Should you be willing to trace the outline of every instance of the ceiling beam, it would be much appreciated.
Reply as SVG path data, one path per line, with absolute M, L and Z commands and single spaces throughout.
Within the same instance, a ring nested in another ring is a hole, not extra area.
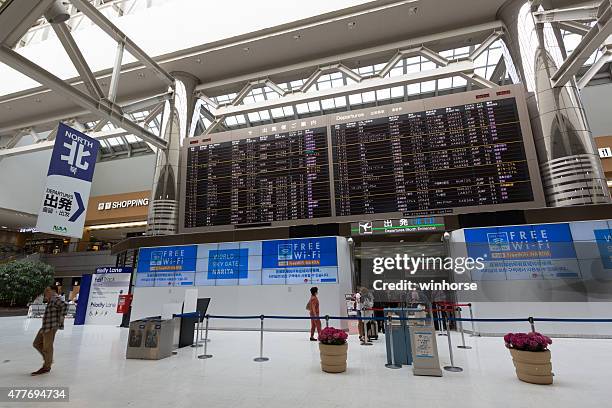
M 488 37 L 475 49 L 470 54 L 468 58 L 472 60 L 476 59 L 483 53 L 493 44 L 505 34 L 500 30 L 496 30 Z
M 10 47 L 14 47 L 19 41 L 24 36 L 55 0 L 16 0 L 9 3 L 6 8 L 2 10 L 2 15 L 0 18 L 0 43 L 6 44 Z
M 590 28 L 588 25 L 574 21 L 565 21 L 557 23 L 560 29 L 576 34 L 583 36 L 587 34 Z
M 216 118 L 259 111 L 287 105 L 291 105 L 324 99 L 371 91 L 383 88 L 387 88 L 432 80 L 464 74 L 467 75 L 473 75 L 474 66 L 472 61 L 458 61 L 447 64 L 449 65 L 426 71 L 384 78 L 373 77 L 354 84 L 344 86 L 340 88 L 335 88 L 305 92 L 296 92 L 279 99 L 269 100 L 246 105 L 234 106 L 221 106 L 214 111 Z M 469 80 L 483 84 L 492 84 L 484 78 L 470 76 Z
M 54 145 L 54 140 L 41 141 L 41 142 L 24 146 L 15 147 L 8 149 L 0 149 L 0 158 L 14 156 L 52 149 Z M 103 140 L 115 137 L 122 137 L 130 133 L 120 129 L 116 129 L 111 131 L 90 133 L 88 135 L 93 138 L 99 140 Z
M 161 94 L 125 105 L 121 106 L 124 113 L 129 113 L 138 112 L 159 104 L 171 99 L 172 95 L 172 92 L 168 92 L 170 93 Z
M 97 99 L 102 99 L 105 97 L 93 73 L 84 58 L 70 31 L 69 27 L 64 23 L 59 23 L 57 24 L 50 24 L 76 69 L 84 83 L 91 96 Z
M 174 78 L 161 67 L 117 27 L 102 13 L 92 4 L 86 0 L 70 0 L 74 5 L 100 28 L 116 41 L 124 44 L 129 53 L 143 64 L 149 68 L 165 83 L 169 86 L 174 86 Z
M 603 0 L 600 15 L 596 23 L 582 39 L 575 49 L 559 67 L 557 71 L 551 76 L 551 82 L 554 87 L 559 87 L 564 85 L 575 75 L 588 59 L 607 38 L 612 32 L 612 3 L 608 0 Z M 604 3 L 607 3 L 604 8 Z
M 0 45 L 0 60 L 12 68 L 24 74 L 55 91 L 77 104 L 88 110 L 102 119 L 108 120 L 117 126 L 147 141 L 160 148 L 165 149 L 167 142 L 163 139 L 144 129 L 124 116 L 117 107 L 113 104 L 106 105 L 73 87 L 54 75 L 28 60 L 13 50 L 3 45 Z
M 534 12 L 533 14 L 537 22 L 542 23 L 548 22 L 579 21 L 589 21 L 596 20 L 598 16 L 598 7 L 595 3 L 594 5 L 567 8 L 555 9 Z
M 608 62 L 612 62 L 612 49 L 606 51 L 595 63 L 590 66 L 588 70 L 584 73 L 578 82 L 577 85 L 579 89 L 582 89 L 588 85 L 588 84 L 594 77 Z
M 399 50 L 416 48 L 429 45 L 430 48 L 435 48 L 435 44 L 445 39 L 462 37 L 467 36 L 482 35 L 484 36 L 494 30 L 504 30 L 504 24 L 498 20 L 491 22 L 455 29 L 434 34 L 416 37 L 406 40 L 392 42 L 382 45 L 334 55 L 299 63 L 220 80 L 200 84 L 196 86 L 196 90 L 206 92 L 212 89 L 219 88 L 224 88 L 240 84 L 240 89 L 244 83 L 257 78 L 268 77 L 274 79 L 274 75 L 284 75 L 290 72 L 302 72 L 305 70 L 313 70 L 318 67 L 351 60 L 363 59 L 370 56 L 379 55 L 386 53 L 393 55 Z
M 489 79 L 492 82 L 497 83 L 503 79 L 506 73 L 506 67 L 505 60 L 502 56 L 496 65 Z

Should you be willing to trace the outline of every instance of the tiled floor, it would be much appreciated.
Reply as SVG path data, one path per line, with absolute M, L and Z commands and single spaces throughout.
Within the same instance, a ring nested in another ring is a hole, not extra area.
M 540 386 L 523 383 L 516 379 L 510 357 L 500 338 L 466 338 L 474 349 L 468 350 L 455 349 L 456 364 L 465 368 L 463 373 L 445 373 L 443 378 L 413 376 L 410 368 L 391 370 L 385 368 L 384 339 L 378 340 L 373 347 L 360 347 L 354 335 L 350 337 L 348 371 L 342 374 L 325 374 L 320 371 L 317 343 L 309 342 L 304 333 L 265 333 L 265 355 L 271 360 L 260 364 L 252 361 L 259 351 L 257 332 L 212 332 L 208 351 L 215 356 L 207 361 L 195 358 L 203 349 L 184 348 L 176 356 L 158 361 L 125 360 L 127 329 L 102 326 L 72 326 L 70 321 L 56 339 L 56 362 L 50 375 L 31 377 L 28 373 L 40 367 L 40 357 L 30 345 L 41 321 L 22 317 L 0 317 L 0 386 L 28 386 L 51 385 L 70 387 L 70 407 L 88 408 L 103 407 L 270 407 L 417 407 L 522 408 L 609 407 L 612 394 L 612 340 L 555 339 L 552 347 L 555 382 L 554 386 Z M 441 365 L 448 364 L 448 349 L 445 337 L 438 337 Z M 60 407 L 64 404 L 28 404 L 21 405 Z M 18 407 L 18 403 L 4 403 L 5 407 Z

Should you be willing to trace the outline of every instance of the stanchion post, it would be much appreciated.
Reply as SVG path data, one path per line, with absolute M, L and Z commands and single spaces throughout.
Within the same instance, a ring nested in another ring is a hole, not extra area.
M 195 348 L 203 346 L 200 343 L 200 315 L 199 311 L 195 312 L 197 313 L 196 330 L 195 343 L 192 344 L 191 347 Z
M 388 316 L 388 326 L 385 333 L 385 337 L 386 336 L 388 332 L 390 344 L 391 363 L 389 363 L 385 364 L 385 367 L 391 369 L 397 369 L 401 368 L 401 365 L 396 364 L 394 349 L 393 331 L 392 324 L 392 316 L 390 313 Z
M 263 356 L 263 343 L 264 337 L 263 333 L 264 323 L 264 315 L 260 315 L 260 352 L 259 357 L 254 358 L 253 361 L 258 362 L 264 362 L 269 360 L 269 358 Z
M 208 337 L 209 321 L 209 317 L 207 314 L 205 317 L 205 329 L 204 348 L 204 352 L 203 354 L 198 356 L 199 359 L 208 359 L 213 357 L 212 355 L 207 353 L 207 344 L 209 340 Z
M 438 309 L 436 311 L 439 327 L 439 331 L 438 336 L 445 336 L 448 334 L 443 331 L 448 329 L 448 327 L 445 327 L 446 323 L 446 313 L 445 309 L 442 310 Z
M 530 316 L 528 319 L 529 322 L 531 327 L 531 332 L 536 332 L 534 318 Z
M 470 349 L 473 347 L 465 345 L 465 339 L 463 326 L 462 313 L 461 315 L 462 308 L 457 306 L 457 310 L 459 314 L 459 318 L 458 322 L 461 336 L 462 344 L 458 346 L 457 347 L 461 349 Z
M 452 347 L 452 341 L 451 339 L 452 337 L 450 333 L 450 327 L 448 323 L 448 320 L 445 315 L 445 320 L 447 331 L 448 341 L 450 364 L 449 366 L 444 366 L 444 370 L 446 371 L 455 372 L 462 372 L 463 370 L 462 368 L 454 365 L 454 359 Z
M 329 315 L 325 315 L 325 320 L 326 328 L 330 327 L 329 326 Z
M 472 307 L 472 305 L 470 302 L 468 305 L 471 322 L 471 326 L 472 332 L 470 336 L 472 337 L 477 336 L 476 330 L 475 329 L 475 325 Z

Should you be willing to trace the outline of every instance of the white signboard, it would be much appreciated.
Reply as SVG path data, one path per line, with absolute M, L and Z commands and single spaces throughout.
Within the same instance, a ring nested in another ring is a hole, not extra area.
M 78 238 L 82 237 L 91 184 L 98 152 L 100 145 L 98 141 L 60 122 L 58 129 L 47 176 L 47 182 L 44 190 L 36 227 L 38 231 L 59 235 Z
M 128 294 L 131 273 L 104 273 L 102 274 L 93 274 L 87 308 L 85 324 L 110 325 L 121 325 L 123 315 L 116 312 L 119 294 Z

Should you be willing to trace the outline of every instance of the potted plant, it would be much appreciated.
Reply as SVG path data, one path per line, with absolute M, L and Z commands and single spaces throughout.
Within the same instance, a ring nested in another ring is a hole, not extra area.
M 553 384 L 553 377 L 551 359 L 551 354 L 548 347 L 553 341 L 548 337 L 536 332 L 530 333 L 509 333 L 504 336 L 505 345 L 510 351 L 516 371 L 517 377 L 522 381 L 535 384 Z
M 319 346 L 322 370 L 329 373 L 340 373 L 346 370 L 347 351 L 348 347 L 347 340 L 348 336 L 346 332 L 332 327 L 327 327 L 322 330 L 319 336 Z

